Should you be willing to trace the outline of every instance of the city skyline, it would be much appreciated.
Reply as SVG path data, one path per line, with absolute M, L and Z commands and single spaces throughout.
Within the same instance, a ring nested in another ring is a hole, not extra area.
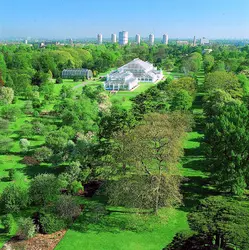
M 60 39 L 71 37 L 74 38 L 92 38 L 101 33 L 104 38 L 109 38 L 112 33 L 117 34 L 121 30 L 125 30 L 129 31 L 129 37 L 134 37 L 139 34 L 143 37 L 148 37 L 149 34 L 154 34 L 155 38 L 162 37 L 162 34 L 167 33 L 170 38 L 191 38 L 195 36 L 198 38 L 205 37 L 212 39 L 218 39 L 249 38 L 249 17 L 246 12 L 249 8 L 249 1 L 245 0 L 232 0 L 228 1 L 222 0 L 210 0 L 208 4 L 200 2 L 196 0 L 189 2 L 182 0 L 175 0 L 174 3 L 161 0 L 156 1 L 151 6 L 151 2 L 138 0 L 134 1 L 128 0 L 124 3 L 117 2 L 112 0 L 103 2 L 99 1 L 84 3 L 78 0 L 54 0 L 51 4 L 48 0 L 44 0 L 42 4 L 27 0 L 20 2 L 16 0 L 1 0 L 4 10 L 0 17 L 0 38 L 11 37 L 31 37 L 35 38 L 42 37 Z

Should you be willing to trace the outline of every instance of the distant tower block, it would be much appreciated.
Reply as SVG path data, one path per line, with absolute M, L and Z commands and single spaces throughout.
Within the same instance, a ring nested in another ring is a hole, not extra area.
M 135 38 L 136 43 L 139 44 L 141 43 L 141 38 L 139 34 L 137 34 Z
M 102 44 L 103 39 L 102 34 L 98 34 L 97 37 L 97 42 L 98 44 Z
M 196 46 L 196 36 L 194 36 L 193 42 L 193 46 Z
M 164 34 L 163 36 L 163 40 L 162 43 L 166 45 L 168 45 L 168 34 Z
M 128 40 L 129 42 L 128 37 L 128 32 L 126 31 L 122 31 L 120 32 L 119 33 L 119 43 L 120 45 L 124 45 L 128 44 Z
M 28 40 L 27 39 L 23 42 L 26 44 L 28 44 Z
M 116 34 L 112 34 L 111 37 L 111 39 L 112 43 L 116 43 L 117 42 L 117 38 Z
M 150 34 L 149 37 L 149 43 L 152 47 L 154 44 L 154 34 Z

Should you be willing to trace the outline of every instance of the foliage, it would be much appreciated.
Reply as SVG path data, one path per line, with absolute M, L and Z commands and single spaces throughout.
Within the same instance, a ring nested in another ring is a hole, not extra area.
M 192 106 L 193 101 L 193 97 L 185 90 L 178 90 L 180 91 L 175 91 L 174 95 L 171 102 L 171 110 L 189 110 Z
M 19 237 L 19 238 L 23 240 L 31 238 L 35 235 L 35 230 L 36 232 L 35 226 L 32 219 L 30 218 L 20 218 L 18 222 L 18 230 L 17 234 Z
M 15 176 L 16 170 L 14 169 L 9 169 L 8 174 L 10 182 L 11 181 L 13 181 Z
M 205 141 L 207 148 L 207 153 L 211 160 L 211 176 L 219 188 L 225 191 L 240 195 L 243 194 L 246 186 L 246 182 L 248 175 L 248 152 L 249 138 L 247 133 L 249 126 L 248 110 L 245 105 L 239 102 L 230 102 L 223 106 L 221 104 L 222 109 L 220 109 L 218 114 L 210 118 L 206 124 L 205 137 Z
M 27 152 L 29 149 L 30 145 L 30 141 L 26 140 L 28 139 L 22 138 L 24 139 L 20 139 L 19 143 L 20 147 L 23 152 Z
M 1 220 L 1 224 L 2 224 L 6 233 L 10 233 L 15 229 L 16 225 L 16 223 L 14 218 L 12 214 L 7 214 L 3 216 L 2 216 Z
M 240 249 L 245 250 L 249 248 L 248 231 L 249 217 L 248 204 L 242 204 L 244 203 L 232 199 L 228 199 L 224 197 L 210 197 L 203 200 L 196 210 L 189 214 L 189 221 L 191 228 L 199 233 L 212 236 L 215 240 L 215 244 L 220 248 L 227 247 L 230 245 Z
M 207 74 L 206 78 L 205 79 L 205 83 L 204 85 L 206 90 L 209 92 L 215 89 L 221 89 L 225 91 L 230 94 L 233 98 L 238 98 L 242 97 L 243 93 L 243 91 L 237 77 L 233 73 L 229 73 L 221 71 L 217 71 L 217 72 Z
M 13 184 L 6 187 L 1 195 L 0 200 L 0 207 L 2 212 L 7 213 L 19 212 L 21 209 L 25 209 L 29 203 L 29 198 L 27 190 L 18 186 L 14 184 Z
M 154 114 L 146 115 L 143 122 L 127 134 L 122 132 L 116 136 L 116 144 L 113 151 L 114 161 L 116 163 L 120 163 L 121 168 L 124 173 L 128 172 L 127 165 L 134 166 L 137 171 L 136 174 L 140 174 L 134 182 L 141 183 L 136 185 L 137 186 L 145 187 L 145 183 L 150 183 L 148 187 L 140 189 L 139 188 L 133 189 L 137 196 L 133 196 L 130 201 L 129 196 L 123 196 L 123 185 L 116 185 L 114 189 L 109 187 L 109 202 L 117 204 L 118 202 L 130 204 L 130 202 L 139 202 L 138 196 L 147 201 L 156 214 L 159 207 L 173 205 L 180 202 L 181 198 L 179 191 L 180 175 L 177 175 L 176 165 L 182 153 L 182 141 L 189 125 L 189 120 L 188 116 L 179 113 L 159 114 Z M 125 189 L 129 190 L 133 181 L 131 177 L 130 181 L 125 181 L 126 185 L 131 185 L 130 187 L 126 187 Z M 142 200 L 140 208 L 144 206 L 148 209 L 148 205 L 144 205 Z M 123 197 L 119 200 L 112 197 Z M 173 192 L 168 196 L 166 193 Z M 127 201 L 126 201 L 122 198 L 127 198 Z
M 64 220 L 55 215 L 51 213 L 44 213 L 46 214 L 42 214 L 40 218 L 41 229 L 43 233 L 48 234 L 54 233 L 55 232 L 66 228 L 66 224 Z
M 11 104 L 14 98 L 14 92 L 12 88 L 6 87 L 0 87 L 0 103 L 5 104 Z
M 65 195 L 61 195 L 56 202 L 55 206 L 56 214 L 62 218 L 69 222 L 71 222 L 80 215 L 81 210 L 79 206 L 75 201 L 75 199 L 71 196 Z
M 59 191 L 60 187 L 57 179 L 54 175 L 50 174 L 40 174 L 35 177 L 35 178 L 31 180 L 29 191 L 30 196 L 32 203 L 36 204 L 37 205 L 44 205 L 50 202 L 56 198 L 59 193 Z
M 49 161 L 50 157 L 53 155 L 53 151 L 49 148 L 44 146 L 43 147 L 37 148 L 34 153 L 34 158 L 40 162 L 44 162 Z
M 16 106 L 12 105 L 4 105 L 1 110 L 1 117 L 4 119 L 6 119 L 10 121 L 14 121 L 19 117 L 21 113 L 20 109 Z

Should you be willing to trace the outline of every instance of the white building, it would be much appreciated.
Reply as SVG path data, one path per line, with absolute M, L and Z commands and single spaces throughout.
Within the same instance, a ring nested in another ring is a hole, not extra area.
M 138 86 L 138 79 L 130 72 L 120 72 L 117 70 L 112 72 L 110 73 L 112 74 L 108 75 L 107 76 L 106 83 L 105 81 L 104 86 L 105 90 L 131 90 Z
M 177 41 L 177 45 L 189 45 L 189 42 L 187 41 Z
M 128 32 L 126 31 L 123 31 L 119 32 L 119 43 L 120 45 L 124 45 L 128 44 L 129 39 L 128 38 Z
M 162 70 L 157 70 L 156 66 L 155 68 L 151 63 L 143 61 L 137 58 L 107 75 L 107 79 L 104 85 L 105 89 L 108 90 L 130 90 L 138 86 L 138 82 L 150 82 L 154 83 L 162 79 L 163 75 Z
M 200 39 L 202 40 L 200 41 L 201 45 L 209 45 L 210 43 L 209 39 L 208 39 L 204 37 Z
M 116 43 L 117 42 L 117 38 L 116 34 L 112 34 L 111 37 L 111 39 L 112 43 Z
M 98 34 L 97 37 L 97 42 L 98 44 L 102 44 L 103 39 L 102 34 Z
M 154 44 L 154 34 L 150 34 L 149 37 L 149 45 L 153 46 Z
M 168 34 L 164 34 L 163 37 L 162 43 L 166 45 L 168 45 Z
M 141 42 L 141 38 L 139 34 L 137 34 L 135 38 L 136 45 L 137 43 L 139 45 Z

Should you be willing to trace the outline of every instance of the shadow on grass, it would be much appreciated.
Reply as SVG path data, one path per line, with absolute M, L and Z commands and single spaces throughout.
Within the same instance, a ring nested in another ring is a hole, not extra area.
M 40 165 L 34 165 L 30 166 L 27 166 L 17 170 L 24 173 L 24 175 L 28 176 L 28 178 L 33 178 L 38 175 L 41 174 L 53 174 L 58 175 L 63 172 L 64 168 L 65 170 L 64 166 L 54 167 L 56 166 Z
M 181 208 L 185 211 L 189 211 L 193 208 L 199 204 L 200 200 L 201 200 L 210 196 L 218 195 L 219 194 L 210 184 L 210 179 L 206 177 L 195 176 L 191 176 L 191 177 L 186 178 L 185 182 L 183 183 L 181 188 L 183 196 L 183 202 L 185 206 Z
M 155 230 L 156 225 L 160 225 L 164 221 L 158 216 L 154 215 L 149 212 L 145 213 L 145 212 L 141 213 L 137 211 L 123 208 L 118 208 L 112 207 L 112 208 L 105 206 L 107 205 L 102 196 L 96 196 L 90 200 L 86 200 L 85 209 L 82 214 L 74 223 L 69 229 L 80 232 L 85 232 L 89 231 L 97 233 L 106 232 L 116 234 L 126 230 L 136 232 L 151 231 Z

